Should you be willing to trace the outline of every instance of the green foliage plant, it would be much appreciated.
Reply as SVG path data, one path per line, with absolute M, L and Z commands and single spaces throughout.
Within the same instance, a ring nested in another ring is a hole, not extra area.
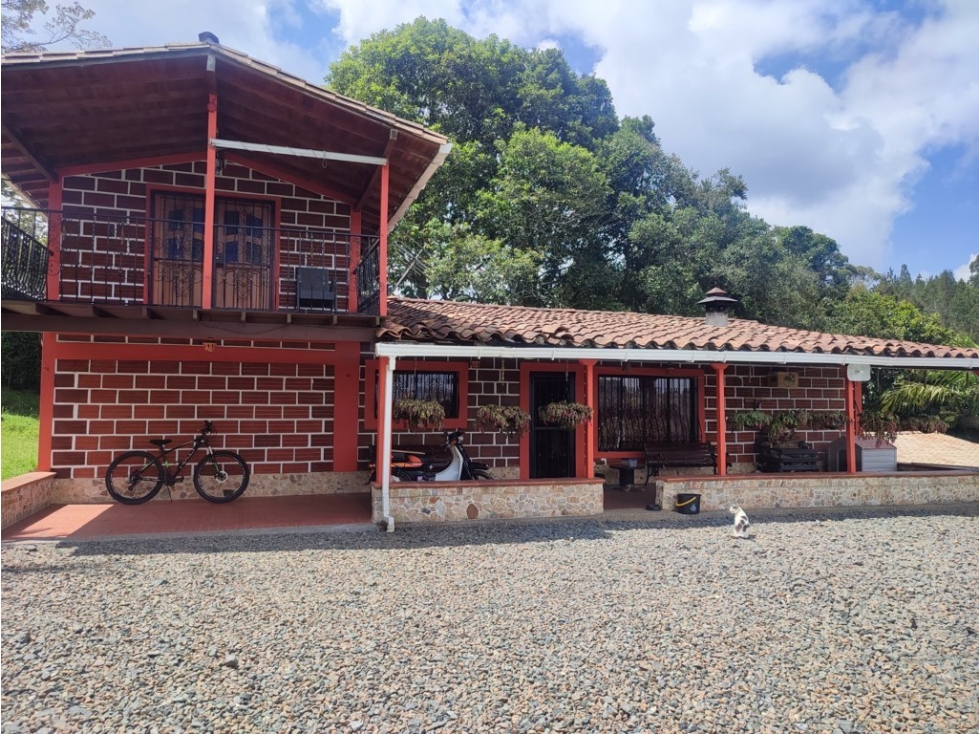
M 530 414 L 516 406 L 492 405 L 483 405 L 476 411 L 476 424 L 479 429 L 491 432 L 498 432 L 508 436 L 520 436 L 529 429 L 530 421 Z
M 411 430 L 440 430 L 445 419 L 445 410 L 441 403 L 431 400 L 423 400 L 412 398 L 404 398 L 394 402 L 392 417 L 396 420 L 404 421 Z
M 573 429 L 592 418 L 592 407 L 576 402 L 558 401 L 547 404 L 539 409 L 538 414 L 543 423 L 567 429 Z

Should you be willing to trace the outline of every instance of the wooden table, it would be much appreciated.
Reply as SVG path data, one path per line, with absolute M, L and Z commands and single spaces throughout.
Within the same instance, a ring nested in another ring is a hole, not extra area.
M 624 491 L 629 491 L 629 489 L 635 482 L 635 473 L 636 469 L 641 468 L 638 462 L 628 462 L 624 459 L 607 463 L 609 467 L 617 470 L 619 478 L 618 484 L 618 488 Z

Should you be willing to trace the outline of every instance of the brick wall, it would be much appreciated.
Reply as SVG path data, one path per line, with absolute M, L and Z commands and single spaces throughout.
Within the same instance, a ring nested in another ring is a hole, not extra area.
M 838 367 L 804 367 L 742 366 L 730 366 L 725 375 L 726 409 L 728 413 L 753 410 L 772 411 L 800 410 L 845 412 L 845 382 L 843 370 Z M 755 431 L 737 431 L 730 429 L 728 433 L 728 451 L 733 463 L 755 463 L 754 444 L 757 435 Z M 799 429 L 800 438 L 814 445 L 817 451 L 825 453 L 830 442 L 842 433 L 837 430 L 813 430 Z M 708 433 L 716 436 L 716 381 L 712 373 L 708 373 L 707 388 L 707 403 Z M 798 374 L 798 386 L 790 389 L 769 386 L 769 378 L 776 371 L 790 371 Z
M 334 369 L 331 365 L 220 361 L 125 360 L 94 358 L 90 359 L 56 359 L 54 381 L 52 468 L 62 480 L 100 478 L 113 457 L 125 449 L 149 448 L 148 439 L 164 436 L 180 439 L 190 438 L 206 419 L 213 421 L 217 432 L 211 442 L 217 448 L 229 448 L 242 453 L 256 474 L 331 472 L 333 464 L 334 402 Z M 61 336 L 63 340 L 90 338 Z M 154 340 L 136 339 L 141 343 Z
M 147 260 L 145 242 L 153 238 L 149 195 L 156 188 L 203 195 L 205 161 L 65 177 L 62 189 L 63 210 L 61 267 L 62 297 L 130 302 L 144 302 Z M 298 186 L 238 165 L 228 164 L 216 181 L 218 196 L 275 200 L 281 231 L 278 238 L 280 308 L 295 306 L 295 267 L 302 266 L 336 269 L 338 281 L 338 309 L 347 309 L 347 272 L 350 268 L 349 233 L 351 220 L 349 207 Z

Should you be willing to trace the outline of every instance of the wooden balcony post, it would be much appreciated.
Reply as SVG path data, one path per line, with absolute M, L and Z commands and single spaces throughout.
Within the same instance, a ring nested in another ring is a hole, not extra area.
M 389 163 L 385 163 L 381 168 L 380 212 L 379 217 L 380 224 L 379 241 L 379 315 L 382 319 L 387 317 L 387 265 L 388 225 L 389 173 L 390 175 Z
M 214 239 L 216 195 L 216 176 L 217 150 L 211 141 L 217 137 L 217 95 L 212 93 L 208 96 L 207 153 L 205 180 L 204 245 L 203 249 L 202 280 L 202 300 L 201 307 L 208 309 L 213 307 L 213 285 Z
M 62 185 L 60 179 L 49 184 L 49 205 L 51 212 L 48 218 L 48 241 L 47 246 L 51 254 L 48 263 L 47 277 L 46 300 L 56 301 L 60 300 L 60 274 L 62 227 Z

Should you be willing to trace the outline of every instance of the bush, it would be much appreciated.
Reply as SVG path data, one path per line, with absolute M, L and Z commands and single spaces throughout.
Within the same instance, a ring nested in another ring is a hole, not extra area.
M 2 359 L 2 387 L 39 392 L 40 388 L 41 356 L 41 341 L 40 334 L 32 332 L 3 332 L 0 336 L 0 359 Z

